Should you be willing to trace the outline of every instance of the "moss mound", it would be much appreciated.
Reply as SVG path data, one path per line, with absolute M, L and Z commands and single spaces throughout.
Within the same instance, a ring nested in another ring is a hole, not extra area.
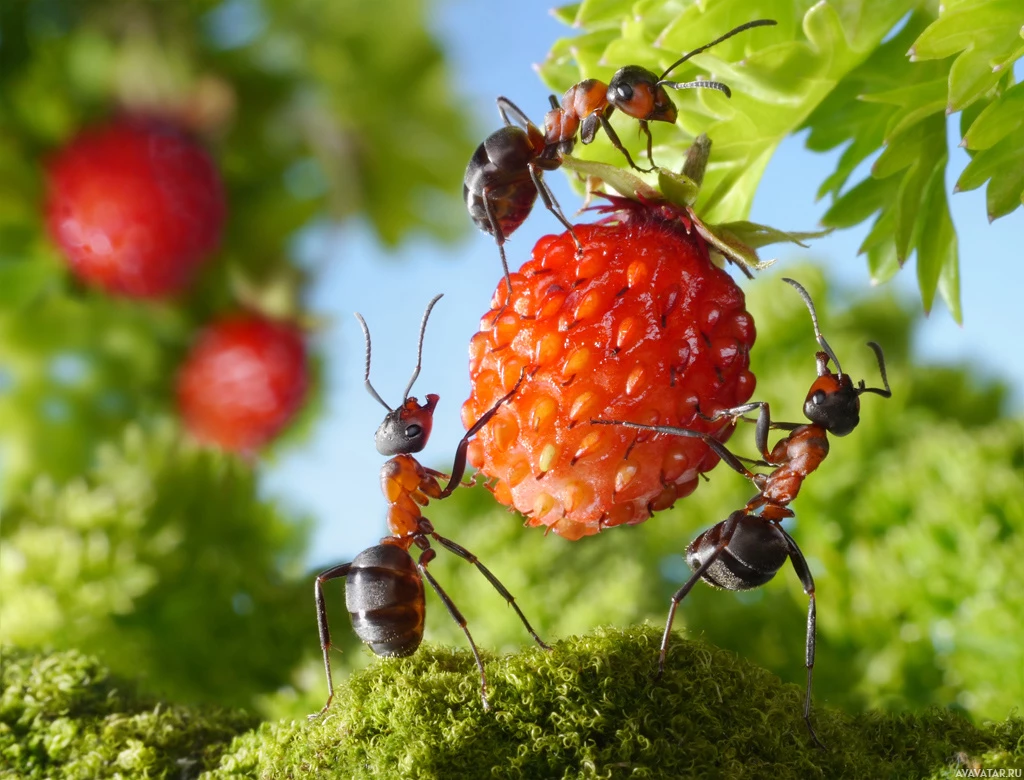
M 814 723 L 828 750 L 814 748 L 801 716 L 802 691 L 726 650 L 676 637 L 664 677 L 653 680 L 661 632 L 649 625 L 623 631 L 607 629 L 559 642 L 550 654 L 535 648 L 487 663 L 492 710 L 482 710 L 475 666 L 469 653 L 427 645 L 410 659 L 381 660 L 340 685 L 335 703 L 322 719 L 261 724 L 239 711 L 183 708 L 140 699 L 93 659 L 74 652 L 37 657 L 21 651 L 5 651 L 0 709 L 0 778 L 283 778 L 483 778 L 868 777 L 877 778 L 952 777 L 992 770 L 1024 768 L 1024 720 L 1017 718 L 979 728 L 955 712 L 935 709 L 919 715 L 871 713 L 854 717 L 823 706 L 814 711 Z
M 99 778 L 193 778 L 217 763 L 221 753 L 233 737 L 255 726 L 258 719 L 244 713 L 216 708 L 193 709 L 163 704 L 135 695 L 132 685 L 113 677 L 96 659 L 74 651 L 39 655 L 7 647 L 0 649 L 0 778 L 60 778 L 70 780 L 95 780 Z
M 1014 719 L 994 727 L 980 729 L 954 712 L 934 710 L 923 715 L 871 714 L 855 718 L 824 707 L 814 711 L 814 724 L 828 751 L 813 747 L 802 718 L 802 691 L 729 652 L 676 637 L 664 677 L 653 680 L 661 632 L 646 625 L 622 631 L 608 629 L 558 643 L 550 654 L 534 649 L 487 663 L 492 711 L 482 710 L 475 667 L 469 653 L 427 646 L 410 659 L 383 660 L 343 684 L 329 713 L 312 723 L 268 724 L 238 739 L 206 779 L 245 777 L 276 778 L 483 778 L 855 777 L 894 778 L 938 776 L 972 761 L 994 766 L 1024 765 L 1024 721 Z

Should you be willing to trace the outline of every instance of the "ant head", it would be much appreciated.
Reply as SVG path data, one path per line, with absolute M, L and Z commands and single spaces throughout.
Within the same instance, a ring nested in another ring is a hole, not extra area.
M 838 359 L 820 331 L 814 305 L 807 290 L 792 278 L 782 279 L 795 288 L 802 297 L 810 312 L 816 340 L 822 351 L 816 352 L 817 378 L 810 388 L 804 404 L 804 414 L 814 424 L 823 427 L 827 432 L 837 436 L 846 436 L 859 424 L 859 396 L 865 392 L 872 392 L 887 398 L 891 396 L 884 363 L 884 356 L 880 346 L 874 342 L 868 342 L 868 346 L 875 352 L 884 388 L 868 388 L 862 379 L 855 388 L 850 376 L 843 373 Z M 830 360 L 835 365 L 835 372 L 829 369 Z
M 631 65 L 618 69 L 609 83 L 606 96 L 607 103 L 629 116 L 644 121 L 662 121 L 674 123 L 677 117 L 676 108 L 656 74 L 640 66 Z
M 433 411 L 440 397 L 435 394 L 427 394 L 425 404 L 420 405 L 415 397 L 410 397 L 405 400 L 402 406 L 388 413 L 375 434 L 375 443 L 378 453 L 385 456 L 393 456 L 399 454 L 410 454 L 420 452 L 426 445 L 432 429 Z
M 823 352 L 818 352 L 817 357 L 819 376 L 810 388 L 804 404 L 804 414 L 813 423 L 822 427 L 835 436 L 844 436 L 851 432 L 859 423 L 859 397 L 848 375 L 833 373 L 827 369 L 828 356 Z
M 359 312 L 355 315 L 363 330 L 366 343 L 366 361 L 364 383 L 367 390 L 388 412 L 375 435 L 376 450 L 382 455 L 389 456 L 419 452 L 425 447 L 432 429 L 432 415 L 440 396 L 428 393 L 425 404 L 421 405 L 416 398 L 408 395 L 420 372 L 425 329 L 432 308 L 443 295 L 439 294 L 430 301 L 425 310 L 420 327 L 416 366 L 405 390 L 402 404 L 394 410 L 383 400 L 370 383 L 371 343 L 369 329 Z

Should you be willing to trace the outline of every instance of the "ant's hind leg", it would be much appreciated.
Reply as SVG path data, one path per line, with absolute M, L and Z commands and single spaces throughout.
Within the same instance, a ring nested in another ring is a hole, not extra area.
M 484 710 L 489 710 L 490 706 L 487 696 L 487 687 L 486 674 L 481 656 L 468 628 L 466 620 L 460 611 L 448 595 L 430 573 L 427 568 L 427 564 L 437 556 L 433 549 L 428 548 L 418 557 L 417 568 L 435 591 L 456 623 L 460 626 L 467 638 L 480 673 L 481 685 L 481 698 Z
M 478 569 L 499 593 L 513 608 L 527 630 L 542 649 L 550 651 L 551 647 L 542 641 L 531 625 L 511 594 L 492 572 L 483 565 L 475 555 L 457 543 L 438 534 L 433 532 L 432 537 L 446 549 L 463 559 L 475 565 Z
M 330 706 L 334 696 L 334 687 L 329 652 L 331 648 L 330 631 L 327 618 L 326 605 L 323 590 L 323 583 L 336 579 L 346 577 L 351 569 L 351 563 L 346 563 L 332 568 L 318 575 L 314 584 L 314 590 L 319 634 L 328 686 L 328 697 L 322 709 L 318 712 L 310 715 L 308 719 L 314 719 L 325 713 Z
M 577 257 L 582 257 L 584 250 L 573 226 L 564 215 L 555 197 L 544 180 L 540 172 L 535 165 L 531 164 L 529 168 L 531 176 L 545 206 L 563 225 L 571 235 L 576 246 Z

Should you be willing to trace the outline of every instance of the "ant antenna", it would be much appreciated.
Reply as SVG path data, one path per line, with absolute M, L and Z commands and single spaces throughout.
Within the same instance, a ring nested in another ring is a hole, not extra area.
M 695 81 L 685 82 L 658 81 L 658 86 L 664 86 L 675 89 L 700 88 L 710 88 L 715 89 L 725 94 L 726 96 L 731 98 L 731 89 L 723 83 L 714 81 L 700 80 Z
M 371 396 L 375 399 L 390 412 L 393 410 L 381 397 L 373 387 L 370 381 L 371 349 L 371 341 L 369 329 L 364 319 L 360 313 L 356 312 L 355 315 L 361 326 L 364 333 L 366 345 L 366 355 L 364 381 L 364 385 Z
M 412 387 L 419 375 L 421 368 L 421 362 L 423 345 L 426 327 L 428 319 L 433 308 L 443 295 L 442 293 L 435 296 L 428 304 L 425 310 L 421 323 L 418 345 L 417 360 L 415 368 L 404 393 L 403 402 L 408 399 Z
M 666 86 L 679 89 L 698 86 L 709 87 L 722 90 L 727 96 L 731 94 L 727 86 L 716 82 L 700 82 L 678 83 L 664 81 L 665 77 L 674 69 L 689 59 L 741 32 L 754 27 L 765 26 L 773 26 L 777 24 L 776 20 L 766 19 L 759 19 L 741 25 L 728 32 L 717 39 L 686 54 L 667 68 L 659 77 L 658 86 Z
M 814 305 L 809 294 L 803 286 L 791 278 L 783 278 L 782 280 L 795 288 L 802 297 L 810 312 L 816 340 L 819 345 L 835 366 L 837 375 L 841 377 L 843 374 L 840 364 L 831 347 L 830 347 L 820 331 Z
M 865 387 L 865 380 L 860 380 L 858 390 L 856 391 L 858 395 L 867 392 L 875 393 L 883 397 L 887 398 L 891 397 L 891 390 L 887 378 L 884 360 L 884 356 L 880 345 L 873 341 L 870 341 L 866 343 L 875 353 L 877 360 L 881 377 L 884 385 L 884 389 Z

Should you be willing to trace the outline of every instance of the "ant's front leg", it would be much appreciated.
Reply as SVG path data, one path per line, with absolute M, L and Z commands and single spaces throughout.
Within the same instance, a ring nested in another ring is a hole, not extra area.
M 510 392 L 503 396 L 486 412 L 480 417 L 461 439 L 458 445 L 449 482 L 436 498 L 447 498 L 461 482 L 465 472 L 469 441 L 474 436 L 492 419 L 502 405 L 511 399 L 519 389 L 525 377 L 525 368 L 521 373 L 515 385 Z
M 801 426 L 801 423 L 771 422 L 769 402 L 751 402 L 739 406 L 727 409 L 721 409 L 709 416 L 703 415 L 698 409 L 698 415 L 710 422 L 726 419 L 750 421 L 751 420 L 743 415 L 758 409 L 755 432 L 755 446 L 767 465 L 776 465 L 771 458 L 771 452 L 768 447 L 768 434 L 770 429 L 791 431 Z

